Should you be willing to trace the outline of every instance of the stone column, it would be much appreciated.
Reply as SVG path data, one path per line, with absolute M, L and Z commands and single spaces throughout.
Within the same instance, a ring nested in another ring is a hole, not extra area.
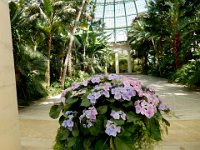
M 14 69 L 13 52 L 12 50 L 11 33 L 10 19 L 9 14 L 8 1 L 4 0 L 0 0 L 0 33 L 0 102 L 0 150 L 20 150 L 21 148 L 20 144 L 19 123 L 17 104 L 16 90 L 16 86 Z
M 115 66 L 116 74 L 119 74 L 119 59 L 118 52 L 115 52 Z
M 128 73 L 132 73 L 132 64 L 131 60 L 130 49 L 127 49 L 128 59 L 127 57 L 128 65 Z

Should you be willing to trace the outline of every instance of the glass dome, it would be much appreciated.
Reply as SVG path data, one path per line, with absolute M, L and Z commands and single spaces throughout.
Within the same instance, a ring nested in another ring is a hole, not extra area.
M 100 20 L 105 24 L 104 31 L 107 33 L 105 34 L 110 34 L 110 39 L 107 41 L 110 42 L 115 42 L 113 43 L 125 41 L 127 40 L 127 33 L 132 21 L 139 13 L 144 12 L 145 12 L 147 8 L 146 9 L 147 4 L 147 0 L 93 0 L 93 1 L 96 5 L 95 16 L 95 20 Z

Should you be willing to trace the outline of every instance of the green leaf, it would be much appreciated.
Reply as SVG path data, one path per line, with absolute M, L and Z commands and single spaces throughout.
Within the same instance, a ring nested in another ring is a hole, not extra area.
M 71 97 L 67 99 L 66 102 L 68 104 L 73 104 L 78 101 L 78 98 Z
M 75 137 L 79 136 L 79 130 L 77 124 L 75 122 L 75 124 L 72 131 L 72 135 Z
M 114 140 L 114 145 L 115 143 L 116 150 L 133 150 L 134 149 L 134 145 L 132 144 L 134 144 L 132 140 L 130 139 L 132 138 L 126 137 L 116 137 Z
M 153 119 L 149 119 L 145 122 L 147 122 L 147 127 L 149 130 L 150 131 L 150 135 L 154 140 L 158 141 L 162 140 L 161 137 L 160 125 L 158 121 L 157 120 L 152 118 Z
M 94 125 L 91 127 L 89 129 L 91 135 L 98 136 L 100 132 L 101 132 L 103 131 L 102 126 L 102 120 L 97 120 L 95 124 L 94 122 Z
M 120 119 L 116 120 L 117 119 L 113 120 L 115 119 L 110 119 L 113 121 L 118 125 L 123 125 L 124 124 L 124 120 Z
M 128 132 L 134 133 L 137 127 L 137 126 L 132 123 L 130 124 L 128 124 L 124 127 L 125 131 L 130 131 Z
M 49 116 L 54 119 L 58 118 L 63 107 L 63 105 L 53 105 L 50 109 Z
M 104 105 L 105 106 L 101 106 L 97 108 L 98 115 L 99 114 L 105 114 L 107 111 L 108 106 Z
M 91 105 L 90 101 L 88 99 L 84 98 L 84 100 L 83 98 L 80 106 L 82 106 L 87 107 Z
M 66 140 L 68 138 L 69 134 L 70 134 L 68 130 L 64 128 L 60 128 L 58 131 L 58 133 L 56 139 L 59 140 Z
M 132 101 L 128 101 L 130 102 L 126 102 L 122 104 L 124 107 L 128 107 L 133 106 L 133 105 Z
M 108 101 L 112 103 L 116 100 L 113 98 L 108 98 L 110 99 L 105 99 Z
M 141 117 L 133 112 L 129 112 L 125 114 L 127 114 L 127 122 L 134 122 L 134 123 L 139 120 L 141 119 Z
M 129 132 L 125 130 L 122 134 L 121 136 L 130 137 L 132 134 Z
M 44 5 L 44 10 L 47 16 L 50 18 L 53 12 L 53 10 L 51 0 L 45 0 L 43 1 Z
M 71 147 L 75 145 L 76 141 L 76 137 L 69 137 L 71 138 L 67 138 L 67 143 L 68 147 Z
M 91 145 L 91 139 L 88 138 L 84 139 L 83 144 L 83 145 L 85 149 L 89 149 L 89 148 Z
M 98 140 L 95 144 L 95 150 L 106 150 L 106 144 L 107 140 L 105 140 L 105 141 L 101 139 L 102 140 Z
M 113 150 L 115 150 L 115 147 L 113 142 L 113 138 L 111 136 L 110 141 L 110 148 Z
M 162 118 L 162 121 L 168 126 L 170 126 L 170 124 L 166 119 Z

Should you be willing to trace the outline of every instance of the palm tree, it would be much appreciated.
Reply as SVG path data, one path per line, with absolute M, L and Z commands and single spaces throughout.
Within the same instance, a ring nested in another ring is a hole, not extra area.
M 86 3 L 86 0 L 82 0 L 82 3 L 76 17 L 74 26 L 72 28 L 72 32 L 71 32 L 69 44 L 67 48 L 68 48 L 66 57 L 65 59 L 63 73 L 61 83 L 61 87 L 64 88 L 64 82 L 66 77 L 67 67 L 68 67 L 69 72 L 69 76 L 72 76 L 72 71 L 71 64 L 72 66 L 71 59 L 72 51 L 72 47 L 74 39 L 74 35 L 76 31 L 77 27 L 77 24 L 75 23 L 78 23 L 80 19 L 82 12 Z
M 188 55 L 191 56 L 191 46 L 198 38 L 197 33 L 199 29 L 199 23 L 197 15 L 199 14 L 200 2 L 196 0 L 193 3 L 190 1 L 157 0 L 155 1 L 150 1 L 146 15 L 139 20 L 146 26 L 143 26 L 143 30 L 139 32 L 132 30 L 132 32 L 129 32 L 129 39 L 132 39 L 132 44 L 135 45 L 139 44 L 143 41 L 147 40 L 147 39 L 152 41 L 153 48 L 155 53 L 157 57 L 157 61 L 160 72 L 160 75 L 166 73 L 165 71 L 170 72 L 168 71 L 173 71 L 180 67 L 181 67 Z M 132 28 L 137 30 L 138 23 L 134 23 Z M 191 11 L 193 16 L 190 15 Z
M 45 54 L 46 54 L 47 58 L 47 69 L 45 77 L 46 83 L 48 88 L 50 85 L 50 68 L 51 52 L 53 47 L 52 42 L 54 34 L 56 31 L 60 31 L 57 29 L 61 27 L 64 27 L 64 24 L 67 29 L 70 19 L 66 19 L 66 16 L 69 16 L 69 14 L 74 12 L 74 10 L 75 9 L 71 8 L 69 1 L 61 0 L 44 0 L 39 3 L 30 4 L 30 5 L 35 8 L 30 8 L 30 10 L 29 14 L 30 18 L 35 18 L 34 22 L 35 21 L 37 29 L 38 30 L 42 31 L 45 35 L 46 36 L 47 50 Z M 36 16 L 38 17 L 33 17 Z

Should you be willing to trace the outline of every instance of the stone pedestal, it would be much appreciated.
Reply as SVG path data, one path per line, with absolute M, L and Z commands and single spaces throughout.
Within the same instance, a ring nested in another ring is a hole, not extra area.
M 0 32 L 0 102 L 1 100 L 0 109 L 0 150 L 20 150 L 20 143 L 19 124 L 18 111 L 17 107 L 16 86 L 14 68 L 13 54 L 12 47 L 11 32 L 10 19 L 9 14 L 8 1 L 4 0 L 0 0 Z

